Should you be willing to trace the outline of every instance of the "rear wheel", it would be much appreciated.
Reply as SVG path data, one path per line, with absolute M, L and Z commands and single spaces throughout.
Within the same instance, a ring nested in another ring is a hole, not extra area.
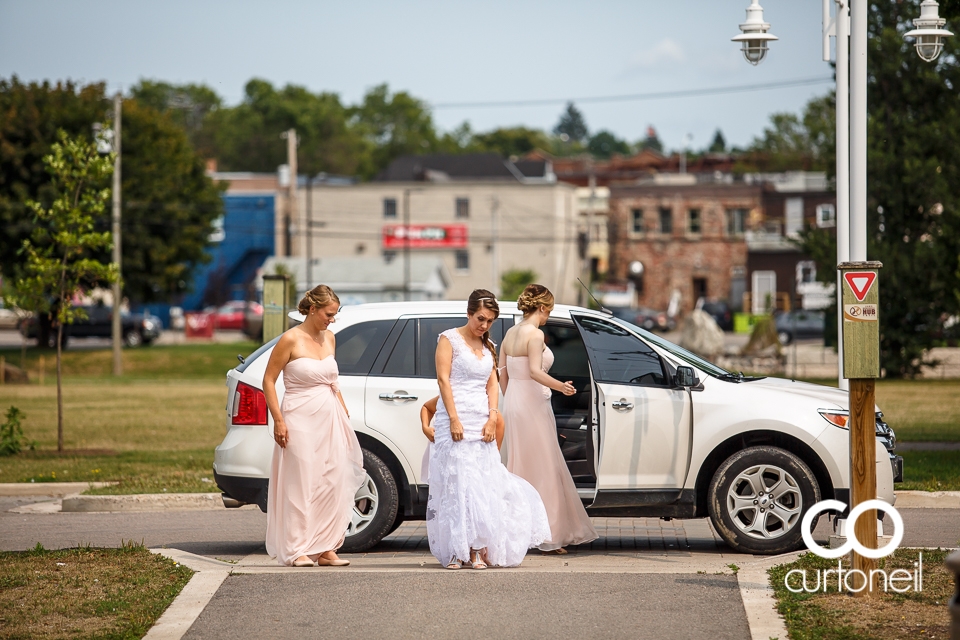
M 364 467 L 368 475 L 355 496 L 355 502 L 351 519 L 341 551 L 347 553 L 366 551 L 374 546 L 390 533 L 397 518 L 399 506 L 399 495 L 396 483 L 388 467 L 377 455 L 363 449 Z
M 710 483 L 708 494 L 708 509 L 713 524 L 720 536 L 736 551 L 757 554 L 781 554 L 800 548 L 802 542 L 801 521 L 804 512 L 820 500 L 819 486 L 809 466 L 791 452 L 772 446 L 756 446 L 736 453 L 721 464 Z
M 143 343 L 143 338 L 141 334 L 138 330 L 131 330 L 124 334 L 123 338 L 124 342 L 127 347 L 135 348 L 141 346 Z
M 778 338 L 781 344 L 785 346 L 791 343 L 792 339 L 792 335 L 790 332 L 783 330 L 778 331 Z

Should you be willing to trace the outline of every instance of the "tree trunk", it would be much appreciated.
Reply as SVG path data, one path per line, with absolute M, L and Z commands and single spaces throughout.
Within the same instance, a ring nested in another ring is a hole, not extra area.
M 61 361 L 62 345 L 63 323 L 58 323 L 57 332 L 57 353 L 56 360 L 57 382 L 57 399 L 58 421 L 57 447 L 59 452 L 63 452 L 63 412 L 62 389 Z

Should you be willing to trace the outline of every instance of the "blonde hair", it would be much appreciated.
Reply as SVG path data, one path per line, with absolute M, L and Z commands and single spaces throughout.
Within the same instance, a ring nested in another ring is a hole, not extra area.
M 334 291 L 327 285 L 320 284 L 307 292 L 298 304 L 297 308 L 300 313 L 307 316 L 312 307 L 325 307 L 334 302 L 339 304 L 340 300 Z
M 538 284 L 531 284 L 526 287 L 518 298 L 517 303 L 518 309 L 525 314 L 537 311 L 540 307 L 553 308 L 555 303 L 555 299 L 553 295 L 545 286 Z

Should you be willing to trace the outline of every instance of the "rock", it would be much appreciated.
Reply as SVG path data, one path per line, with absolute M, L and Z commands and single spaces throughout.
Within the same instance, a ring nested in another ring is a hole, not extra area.
M 680 339 L 680 346 L 704 357 L 711 358 L 723 352 L 724 344 L 724 335 L 714 319 L 704 311 L 695 310 L 685 319 Z

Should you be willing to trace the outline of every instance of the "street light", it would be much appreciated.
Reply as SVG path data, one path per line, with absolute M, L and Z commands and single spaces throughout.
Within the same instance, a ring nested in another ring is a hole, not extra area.
M 746 22 L 739 24 L 741 34 L 732 38 L 732 41 L 741 42 L 743 55 L 747 61 L 753 65 L 758 65 L 764 58 L 768 50 L 767 42 L 779 39 L 768 32 L 771 24 L 764 22 L 763 11 L 758 0 L 751 0 L 751 4 L 746 10 L 747 17 Z
M 938 2 L 934 0 L 924 0 L 921 4 L 921 16 L 913 21 L 915 29 L 905 33 L 904 37 L 915 37 L 915 46 L 918 54 L 923 61 L 931 62 L 935 60 L 941 52 L 943 47 L 943 38 L 953 36 L 951 32 L 942 28 L 947 21 L 939 17 L 938 10 Z

